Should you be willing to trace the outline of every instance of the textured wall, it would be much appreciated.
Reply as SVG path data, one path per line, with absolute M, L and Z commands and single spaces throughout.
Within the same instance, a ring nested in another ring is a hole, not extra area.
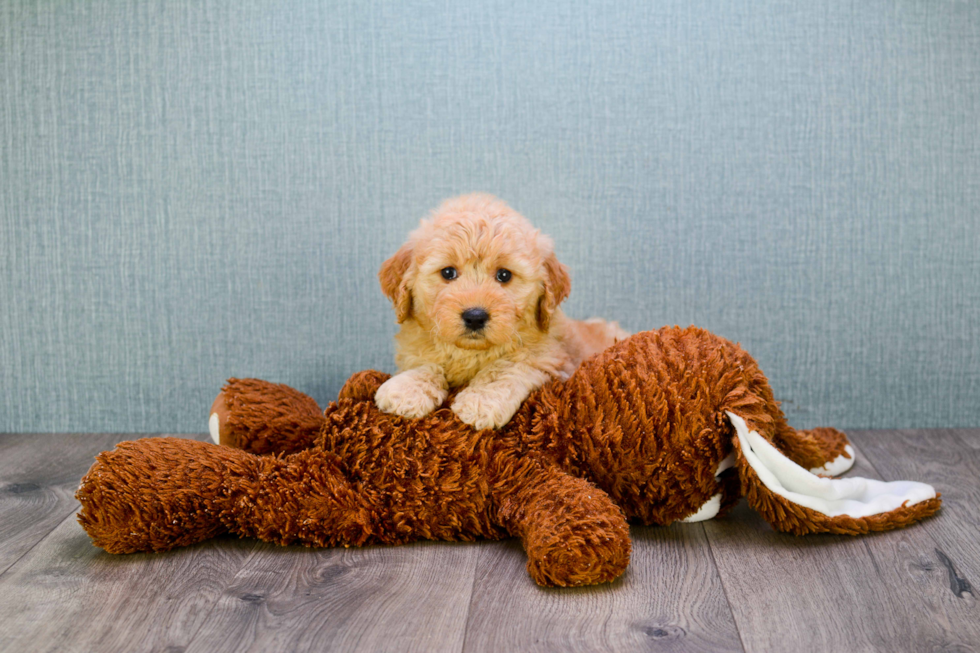
M 377 287 L 376 270 L 422 216 L 443 197 L 478 188 L 501 195 L 554 237 L 574 279 L 569 314 L 614 316 L 631 330 L 696 322 L 746 346 L 759 360 L 796 426 L 980 426 L 980 3 L 947 1 L 777 2 L 403 2 L 148 1 L 0 2 L 0 431 L 204 431 L 208 406 L 225 377 L 251 375 L 292 384 L 325 402 L 356 369 L 392 367 L 393 314 Z

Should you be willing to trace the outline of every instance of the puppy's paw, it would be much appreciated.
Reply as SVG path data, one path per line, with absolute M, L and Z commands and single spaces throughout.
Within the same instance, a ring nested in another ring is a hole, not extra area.
M 458 393 L 452 404 L 451 408 L 461 421 L 472 426 L 477 429 L 496 429 L 505 425 L 513 416 L 523 401 L 524 397 L 518 397 L 498 389 L 468 387 Z
M 383 412 L 397 415 L 408 418 L 419 418 L 429 414 L 444 402 L 448 393 L 446 389 L 428 380 L 412 374 L 411 371 L 393 376 L 380 386 L 375 395 L 375 405 Z

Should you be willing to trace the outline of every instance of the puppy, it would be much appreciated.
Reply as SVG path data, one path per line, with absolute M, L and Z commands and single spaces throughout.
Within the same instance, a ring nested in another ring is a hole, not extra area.
M 534 229 L 525 218 L 491 195 L 473 193 L 446 201 L 410 235 L 408 242 L 382 265 L 379 274 L 382 290 L 393 303 L 401 329 L 396 337 L 396 362 L 399 372 L 380 387 L 374 400 L 381 411 L 414 418 L 426 415 L 445 402 L 449 389 L 465 386 L 455 397 L 451 408 L 462 421 L 479 429 L 499 428 L 508 422 L 529 394 L 552 378 L 567 378 L 584 359 L 629 335 L 616 324 L 597 319 L 577 321 L 566 318 L 558 307 L 571 290 L 568 269 L 555 258 L 551 239 Z

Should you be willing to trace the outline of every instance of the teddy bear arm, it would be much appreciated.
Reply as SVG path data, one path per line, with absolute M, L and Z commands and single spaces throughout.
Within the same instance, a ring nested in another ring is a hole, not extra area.
M 628 565 L 631 548 L 628 525 L 622 511 L 606 493 L 584 480 L 570 475 L 558 468 L 524 458 L 507 466 L 511 474 L 509 480 L 496 484 L 500 489 L 496 497 L 498 521 L 509 533 L 521 539 L 528 556 L 527 568 L 533 579 L 541 586 L 574 586 L 609 582 L 620 576 Z

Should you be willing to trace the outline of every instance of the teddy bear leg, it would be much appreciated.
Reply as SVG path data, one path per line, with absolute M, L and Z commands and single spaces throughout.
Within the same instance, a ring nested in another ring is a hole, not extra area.
M 392 376 L 389 374 L 373 370 L 365 370 L 351 375 L 345 383 L 338 395 L 338 402 L 347 399 L 354 401 L 374 401 L 375 394 L 380 386 Z
M 209 432 L 215 443 L 257 454 L 280 453 L 290 453 L 303 450 L 312 446 L 324 422 L 323 412 L 312 398 L 288 386 L 255 379 L 232 379 L 228 381 L 212 404 L 209 419 Z
M 115 449 L 100 454 L 75 493 L 82 506 L 77 519 L 96 544 L 110 553 L 158 552 L 196 543 L 226 532 L 283 544 L 298 543 L 317 546 L 350 545 L 405 542 L 411 536 L 388 529 L 369 495 L 352 487 L 332 454 L 314 448 L 289 456 L 260 456 L 209 443 L 175 438 L 150 438 L 118 444 Z
M 240 451 L 207 443 L 177 438 L 147 438 L 118 444 L 115 449 L 101 453 L 81 482 L 76 497 L 82 505 L 77 520 L 93 539 L 93 543 L 111 553 L 163 551 L 209 539 L 227 530 L 222 517 L 233 504 L 238 479 L 254 476 L 256 457 Z
M 576 586 L 609 582 L 620 576 L 628 566 L 631 547 L 628 524 L 622 511 L 606 493 L 583 479 L 572 476 L 556 468 L 543 467 L 525 459 L 509 467 L 514 482 L 497 497 L 500 523 L 510 532 L 521 539 L 528 556 L 527 570 L 536 583 L 543 586 Z
M 395 530 L 378 505 L 383 502 L 376 491 L 352 484 L 344 472 L 340 461 L 330 452 L 314 448 L 284 457 L 261 456 L 255 480 L 239 494 L 234 505 L 225 518 L 231 531 L 243 537 L 253 537 L 282 545 L 301 544 L 320 547 L 337 546 L 359 546 L 369 544 L 399 544 L 415 539 L 411 533 Z

